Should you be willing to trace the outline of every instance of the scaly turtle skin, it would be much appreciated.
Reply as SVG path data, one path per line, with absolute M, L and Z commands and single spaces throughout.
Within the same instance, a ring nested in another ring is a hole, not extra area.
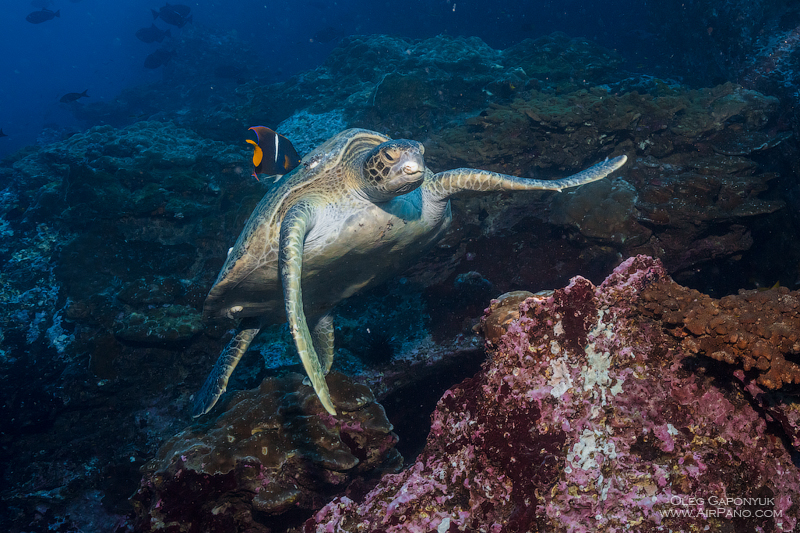
M 325 379 L 333 360 L 333 323 L 329 313 L 334 305 L 361 290 L 376 285 L 402 272 L 443 235 L 452 220 L 449 198 L 465 191 L 560 190 L 599 180 L 625 164 L 626 155 L 607 160 L 571 177 L 549 181 L 520 178 L 481 170 L 459 169 L 434 174 L 425 167 L 422 144 L 409 140 L 392 140 L 382 134 L 358 128 L 342 131 L 306 156 L 295 170 L 284 176 L 257 206 L 231 251 L 204 304 L 204 317 L 244 318 L 241 331 L 226 346 L 194 402 L 193 417 L 207 413 L 225 391 L 231 373 L 259 330 L 267 324 L 287 322 L 306 372 L 326 411 L 336 415 Z

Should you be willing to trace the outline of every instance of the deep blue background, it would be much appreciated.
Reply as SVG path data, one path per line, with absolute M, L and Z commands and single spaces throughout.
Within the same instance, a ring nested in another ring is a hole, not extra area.
M 457 0 L 366 1 L 362 0 L 301 0 L 290 2 L 269 0 L 189 1 L 195 26 L 237 32 L 238 38 L 261 54 L 251 59 L 255 71 L 263 71 L 274 81 L 321 64 L 337 42 L 312 42 L 314 34 L 327 27 L 336 28 L 342 35 L 380 33 L 417 38 L 431 37 L 440 34 L 479 36 L 494 48 L 505 48 L 527 38 L 562 31 L 570 35 L 586 37 L 626 54 L 636 54 L 646 28 L 643 2 L 619 0 L 612 5 L 601 2 L 498 0 L 491 1 Z M 0 157 L 36 141 L 44 127 L 71 128 L 85 127 L 74 119 L 68 105 L 58 102 L 65 93 L 87 90 L 90 97 L 77 104 L 115 99 L 122 88 L 161 81 L 162 69 L 150 70 L 143 68 L 144 58 L 160 45 L 140 42 L 134 32 L 153 23 L 150 8 L 158 9 L 165 2 L 154 0 L 58 0 L 49 9 L 60 10 L 61 17 L 36 25 L 24 20 L 44 0 L 5 0 L 0 10 L 0 127 L 9 137 L 0 138 Z M 180 37 L 181 30 L 157 20 L 156 25 Z

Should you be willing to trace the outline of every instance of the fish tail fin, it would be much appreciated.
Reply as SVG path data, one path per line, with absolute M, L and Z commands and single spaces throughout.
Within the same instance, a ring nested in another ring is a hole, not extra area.
M 151 12 L 154 20 L 158 18 L 159 16 L 159 12 L 155 11 L 156 10 L 151 9 Z
M 86 90 L 81 93 L 81 97 L 91 97 L 88 94 L 88 89 Z
M 55 17 L 60 17 L 60 10 L 61 9 L 57 10 L 54 14 Z

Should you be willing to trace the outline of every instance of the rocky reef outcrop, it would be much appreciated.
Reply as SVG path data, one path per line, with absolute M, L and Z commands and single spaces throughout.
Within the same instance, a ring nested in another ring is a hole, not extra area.
M 615 531 L 633 527 L 638 531 L 710 529 L 793 531 L 800 516 L 800 476 L 784 443 L 769 428 L 762 410 L 746 400 L 736 382 L 703 365 L 674 338 L 660 321 L 639 313 L 650 286 L 670 282 L 661 264 L 641 255 L 625 261 L 598 287 L 577 276 L 565 288 L 538 295 L 512 295 L 506 301 L 518 303 L 513 313 L 499 301 L 484 318 L 490 355 L 481 372 L 449 390 L 437 405 L 426 447 L 415 463 L 401 473 L 385 476 L 377 487 L 361 499 L 337 497 L 305 524 L 304 532 L 347 531 L 397 532 L 402 531 Z
M 682 273 L 699 264 L 733 256 L 751 248 L 753 241 L 746 219 L 775 212 L 785 205 L 782 200 L 761 197 L 777 174 L 761 165 L 761 154 L 791 137 L 791 132 L 774 130 L 779 100 L 729 83 L 712 89 L 688 90 L 655 84 L 649 93 L 617 92 L 605 86 L 558 96 L 534 91 L 505 105 L 494 105 L 461 125 L 435 134 L 428 158 L 436 167 L 487 165 L 494 170 L 519 175 L 539 175 L 582 168 L 608 155 L 627 154 L 632 160 L 620 176 L 558 195 L 542 215 L 548 222 L 569 228 L 575 237 L 591 245 L 615 249 L 625 256 L 643 252 L 661 259 L 672 273 Z M 478 204 L 486 200 L 476 199 L 464 208 L 469 213 L 479 213 Z M 513 212 L 513 204 L 524 200 L 515 197 L 505 209 Z M 486 222 L 471 220 L 467 223 L 486 226 Z
M 327 378 L 333 401 L 340 413 L 338 417 L 328 416 L 311 387 L 302 384 L 303 376 L 297 374 L 265 379 L 258 388 L 237 393 L 228 403 L 225 411 L 212 422 L 196 423 L 174 436 L 163 445 L 154 459 L 143 467 L 145 474 L 141 486 L 132 499 L 137 514 L 135 530 L 144 532 L 173 531 L 177 527 L 186 532 L 219 531 L 271 531 L 267 523 L 281 521 L 287 527 L 299 509 L 315 510 L 334 493 L 366 491 L 368 477 L 399 470 L 403 460 L 394 448 L 397 438 L 380 404 L 376 403 L 369 389 L 338 373 L 332 373 Z

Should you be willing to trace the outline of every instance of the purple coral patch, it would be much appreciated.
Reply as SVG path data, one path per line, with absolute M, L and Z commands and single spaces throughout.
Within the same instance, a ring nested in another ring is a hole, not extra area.
M 644 256 L 627 260 L 598 288 L 580 277 L 550 297 L 531 297 L 520 305 L 520 314 L 490 348 L 491 356 L 480 373 L 447 391 L 438 404 L 425 450 L 414 465 L 399 474 L 385 477 L 363 500 L 335 499 L 305 524 L 304 533 L 355 530 L 399 532 L 488 531 L 495 533 L 542 530 L 577 532 L 634 530 L 643 532 L 672 530 L 793 531 L 798 522 L 800 476 L 783 441 L 771 434 L 762 416 L 735 388 L 718 386 L 711 378 L 686 371 L 686 355 L 660 322 L 641 315 L 635 305 L 646 287 L 666 276 L 660 264 Z

